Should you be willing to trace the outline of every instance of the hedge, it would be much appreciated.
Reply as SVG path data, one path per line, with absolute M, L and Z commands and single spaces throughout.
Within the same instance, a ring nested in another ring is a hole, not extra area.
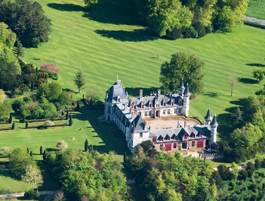
M 59 127 L 68 126 L 68 124 L 66 123 L 62 123 L 64 124 L 56 124 L 52 126 L 46 127 L 42 126 L 44 125 L 32 126 L 28 126 L 27 130 L 28 129 L 39 128 L 39 129 L 43 128 L 43 129 L 51 127 Z
M 265 25 L 264 25 L 257 23 L 244 20 L 243 19 L 244 23 L 244 24 L 255 27 L 265 29 Z

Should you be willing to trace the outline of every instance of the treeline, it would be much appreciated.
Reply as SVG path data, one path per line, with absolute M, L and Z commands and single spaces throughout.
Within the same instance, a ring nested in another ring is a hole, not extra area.
M 265 91 L 261 90 L 256 94 L 260 94 L 256 96 L 251 96 L 242 100 L 242 106 L 235 108 L 235 110 L 231 112 L 232 122 L 230 122 L 234 125 L 235 129 L 230 135 L 229 140 L 221 143 L 224 154 L 227 161 L 230 162 L 234 161 L 237 163 L 243 162 L 250 159 L 255 157 L 257 153 L 265 153 L 265 126 L 264 122 L 265 102 Z
M 57 154 L 53 153 L 48 154 L 46 160 L 51 169 L 54 176 L 57 181 L 61 183 L 63 190 L 68 193 L 72 193 L 83 200 L 99 201 L 97 200 L 110 200 L 119 201 L 128 199 L 126 195 L 127 189 L 125 177 L 121 171 L 123 166 L 115 160 L 115 155 L 111 152 L 108 154 L 101 154 L 98 152 L 91 149 L 85 153 L 81 150 L 72 149 L 68 149 L 64 152 L 58 153 Z
M 211 200 L 217 196 L 217 188 L 215 183 L 212 179 L 213 167 L 211 161 L 204 161 L 197 158 L 187 157 L 183 157 L 179 152 L 173 153 L 158 153 L 149 146 L 138 146 L 138 152 L 128 157 L 125 156 L 125 164 L 130 171 L 135 175 L 135 179 L 141 190 L 142 188 L 143 193 L 148 201 L 169 201 L 176 200 L 174 201 L 185 200 L 204 201 Z
M 231 31 L 234 26 L 238 23 L 241 23 L 248 6 L 248 0 L 224 1 L 220 0 L 149 0 L 135 0 L 140 18 L 145 22 L 150 30 L 159 36 L 166 36 L 171 39 L 176 39 L 182 37 L 188 38 L 190 37 L 194 38 L 201 37 L 210 32 L 218 30 L 225 31 Z

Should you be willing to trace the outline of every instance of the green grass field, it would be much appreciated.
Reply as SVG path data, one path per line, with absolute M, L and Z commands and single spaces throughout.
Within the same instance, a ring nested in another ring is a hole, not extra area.
M 265 38 L 265 30 L 243 25 L 235 28 L 232 33 L 218 34 L 211 34 L 199 39 L 179 39 L 174 41 L 157 38 L 151 35 L 137 22 L 137 17 L 133 15 L 134 10 L 129 7 L 129 0 L 103 0 L 96 6 L 86 11 L 82 0 L 41 0 L 40 3 L 48 16 L 52 21 L 52 32 L 49 42 L 41 44 L 39 48 L 26 49 L 24 61 L 39 67 L 43 62 L 52 63 L 55 55 L 55 63 L 62 71 L 58 82 L 66 89 L 75 90 L 74 99 L 80 99 L 92 86 L 98 90 L 101 100 L 104 99 L 105 91 L 115 82 L 117 74 L 130 96 L 138 96 L 139 89 L 144 89 L 144 94 L 148 94 L 152 90 L 159 88 L 159 76 L 161 64 L 170 60 L 170 55 L 179 51 L 186 51 L 196 54 L 205 64 L 204 93 L 191 101 L 190 106 L 190 115 L 203 119 L 210 105 L 212 113 L 218 114 L 219 132 L 221 137 L 228 133 L 226 125 L 228 124 L 227 115 L 229 108 L 236 106 L 241 98 L 247 97 L 263 87 L 264 81 L 259 84 L 252 78 L 252 71 L 256 65 L 264 66 Z M 34 154 L 38 154 L 40 145 L 53 151 L 58 140 L 66 140 L 68 146 L 83 149 L 85 138 L 98 149 L 103 152 L 113 150 L 122 155 L 127 148 L 122 136 L 114 137 L 115 127 L 98 123 L 97 118 L 101 113 L 100 111 L 91 111 L 81 107 L 80 112 L 74 114 L 74 125 L 70 127 L 41 130 L 25 130 L 25 124 L 16 123 L 16 131 L 0 131 L 0 147 L 7 146 L 12 149 L 20 146 L 31 149 Z M 76 70 L 81 67 L 86 75 L 87 83 L 80 95 L 73 81 Z M 230 89 L 228 85 L 228 77 L 235 71 L 240 81 L 235 87 L 233 97 L 230 96 Z M 56 43 L 59 49 L 55 52 L 53 47 Z M 40 159 L 40 155 L 34 155 L 34 159 Z M 84 131 L 77 131 L 80 127 Z M 70 139 L 75 136 L 75 140 Z
M 250 0 L 248 9 L 245 15 L 247 16 L 254 17 L 256 18 L 265 20 L 265 0 Z

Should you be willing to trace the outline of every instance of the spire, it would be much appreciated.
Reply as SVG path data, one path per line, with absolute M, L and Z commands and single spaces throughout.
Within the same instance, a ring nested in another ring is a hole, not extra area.
M 205 117 L 205 120 L 211 120 L 212 119 L 210 111 L 210 106 Z
M 186 88 L 184 86 L 183 75 L 182 77 L 181 82 L 179 88 L 179 89 L 184 88 Z
M 217 127 L 218 125 L 216 117 L 216 114 L 215 114 L 211 123 L 211 127 Z
M 185 90 L 184 95 L 190 95 L 188 84 L 187 82 L 187 86 Z

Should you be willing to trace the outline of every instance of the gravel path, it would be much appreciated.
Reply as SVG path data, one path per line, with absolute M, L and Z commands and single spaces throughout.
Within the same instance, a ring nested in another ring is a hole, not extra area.
M 24 193 L 14 193 L 12 194 L 8 194 L 0 195 L 0 199 L 5 199 L 17 197 L 23 197 L 24 195 Z M 39 194 L 42 195 L 48 195 L 47 197 L 50 197 L 46 200 L 46 199 L 45 197 L 45 201 L 48 201 L 50 200 L 57 191 L 40 191 Z
M 245 15 L 243 19 L 247 21 L 257 23 L 263 25 L 265 25 L 265 20 L 258 19 L 253 17 L 246 16 Z

